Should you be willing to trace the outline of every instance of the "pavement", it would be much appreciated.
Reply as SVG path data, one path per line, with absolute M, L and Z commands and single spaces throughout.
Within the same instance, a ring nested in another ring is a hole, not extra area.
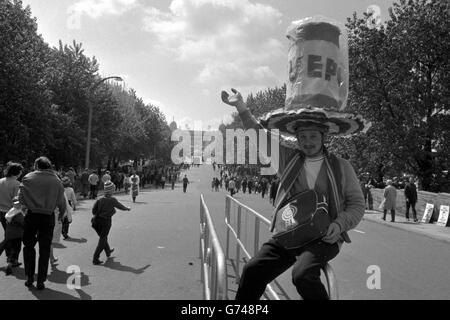
M 407 232 L 420 234 L 421 235 L 447 243 L 450 243 L 450 227 L 444 227 L 437 225 L 434 223 L 422 223 L 420 222 L 414 223 L 411 218 L 408 222 L 405 217 L 400 215 L 395 215 L 395 222 L 390 222 L 391 217 L 389 212 L 387 215 L 385 222 L 382 218 L 383 213 L 376 211 L 367 209 L 363 219 L 370 222 L 380 224 L 384 226 L 403 230 Z

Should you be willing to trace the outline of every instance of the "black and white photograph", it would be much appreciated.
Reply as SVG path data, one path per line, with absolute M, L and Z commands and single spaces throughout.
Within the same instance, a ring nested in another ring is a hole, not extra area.
M 297 310 L 300 302 L 333 300 L 384 301 L 450 300 L 450 2 L 441 0 L 0 0 L 0 251 L 0 300 L 168 301 L 166 319 L 273 319 L 287 311 Z

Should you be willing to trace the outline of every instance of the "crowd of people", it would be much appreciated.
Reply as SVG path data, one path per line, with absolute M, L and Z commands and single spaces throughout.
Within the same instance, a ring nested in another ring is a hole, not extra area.
M 413 216 L 413 221 L 418 222 L 416 207 L 418 196 L 417 192 L 418 188 L 418 181 L 412 177 L 407 177 L 404 179 L 393 178 L 395 179 L 387 179 L 377 183 L 373 178 L 368 178 L 360 177 L 360 185 L 365 199 L 366 209 L 370 210 L 374 210 L 373 203 L 373 197 L 371 189 L 376 188 L 383 189 L 383 199 L 379 207 L 383 212 L 382 220 L 386 220 L 387 211 L 389 211 L 391 215 L 391 222 L 395 222 L 396 209 L 397 203 L 397 190 L 403 190 L 406 206 L 405 216 L 407 221 L 410 221 L 409 211 L 411 209 Z
M 211 182 L 211 187 L 212 191 L 219 192 L 220 189 L 225 189 L 232 197 L 241 192 L 244 194 L 259 194 L 264 199 L 267 195 L 273 205 L 275 205 L 275 199 L 279 184 L 279 180 L 277 176 L 261 176 L 259 173 L 259 169 L 255 167 L 243 167 L 232 165 L 217 165 L 213 162 L 213 168 L 217 175 Z
M 95 200 L 92 211 L 92 227 L 99 237 L 98 244 L 93 255 L 93 264 L 98 265 L 103 263 L 100 259 L 100 255 L 103 251 L 109 258 L 114 249 L 109 246 L 108 237 L 111 228 L 112 218 L 117 209 L 127 211 L 132 209 L 123 205 L 113 195 L 123 189 L 126 194 L 130 194 L 135 203 L 140 189 L 149 185 L 164 189 L 166 180 L 171 184 L 173 190 L 176 182 L 180 179 L 181 171 L 186 166 L 158 166 L 148 167 L 139 172 L 133 169 L 117 170 L 97 170 L 77 172 L 72 167 L 65 170 L 56 170 L 49 159 L 45 157 L 41 157 L 35 160 L 33 168 L 25 169 L 23 165 L 19 163 L 9 162 L 1 173 L 0 184 L 0 221 L 4 230 L 4 238 L 0 243 L 0 256 L 5 253 L 7 260 L 6 275 L 12 274 L 15 268 L 20 267 L 19 256 L 23 246 L 23 261 L 25 269 L 26 280 L 25 285 L 29 287 L 33 286 L 35 280 L 36 258 L 35 246 L 39 242 L 37 280 L 37 290 L 45 289 L 49 263 L 54 264 L 58 261 L 53 252 L 53 247 L 60 242 L 62 237 L 65 241 L 70 238 L 69 231 L 73 213 L 77 208 L 80 198 L 89 198 Z M 183 191 L 186 192 L 189 181 L 186 174 L 183 179 Z M 103 190 L 103 197 L 98 197 L 99 189 Z

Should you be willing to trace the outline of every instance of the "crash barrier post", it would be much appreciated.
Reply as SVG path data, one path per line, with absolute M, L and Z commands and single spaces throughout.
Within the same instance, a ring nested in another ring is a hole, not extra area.
M 203 285 L 203 300 L 227 300 L 227 276 L 225 256 L 216 233 L 212 219 L 203 197 L 201 194 L 200 203 L 200 251 L 199 256 L 201 260 L 201 278 Z

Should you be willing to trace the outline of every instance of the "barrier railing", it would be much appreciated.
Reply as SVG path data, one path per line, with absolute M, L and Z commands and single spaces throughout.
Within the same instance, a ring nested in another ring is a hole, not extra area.
M 216 233 L 212 219 L 202 194 L 200 201 L 200 247 L 201 271 L 201 278 L 203 285 L 203 300 L 227 300 L 227 294 L 228 290 L 227 283 L 227 273 L 225 256 Z
M 270 227 L 271 222 L 254 210 L 227 195 L 226 201 L 226 207 L 225 220 L 227 228 L 226 237 L 226 251 L 225 256 L 228 261 L 230 258 L 230 233 L 233 233 L 236 243 L 234 264 L 233 267 L 235 274 L 236 283 L 239 283 L 240 274 L 241 250 L 245 255 L 244 261 L 251 259 L 251 255 L 248 250 L 244 245 L 242 237 L 247 238 L 248 229 L 242 232 L 242 218 L 243 210 L 246 214 L 244 220 L 249 214 L 255 218 L 255 222 L 253 228 L 254 235 L 253 244 L 253 256 L 259 251 L 260 228 L 261 222 Z M 333 270 L 329 264 L 326 264 L 323 270 L 326 280 L 326 284 L 330 299 L 333 300 L 338 300 L 338 295 L 337 282 Z M 275 300 L 282 300 L 273 288 L 276 287 L 286 299 L 290 300 L 290 298 L 286 292 L 276 279 L 275 281 L 268 285 L 265 294 L 264 293 L 265 298 Z M 232 203 L 237 207 L 236 227 L 236 231 L 231 224 Z

